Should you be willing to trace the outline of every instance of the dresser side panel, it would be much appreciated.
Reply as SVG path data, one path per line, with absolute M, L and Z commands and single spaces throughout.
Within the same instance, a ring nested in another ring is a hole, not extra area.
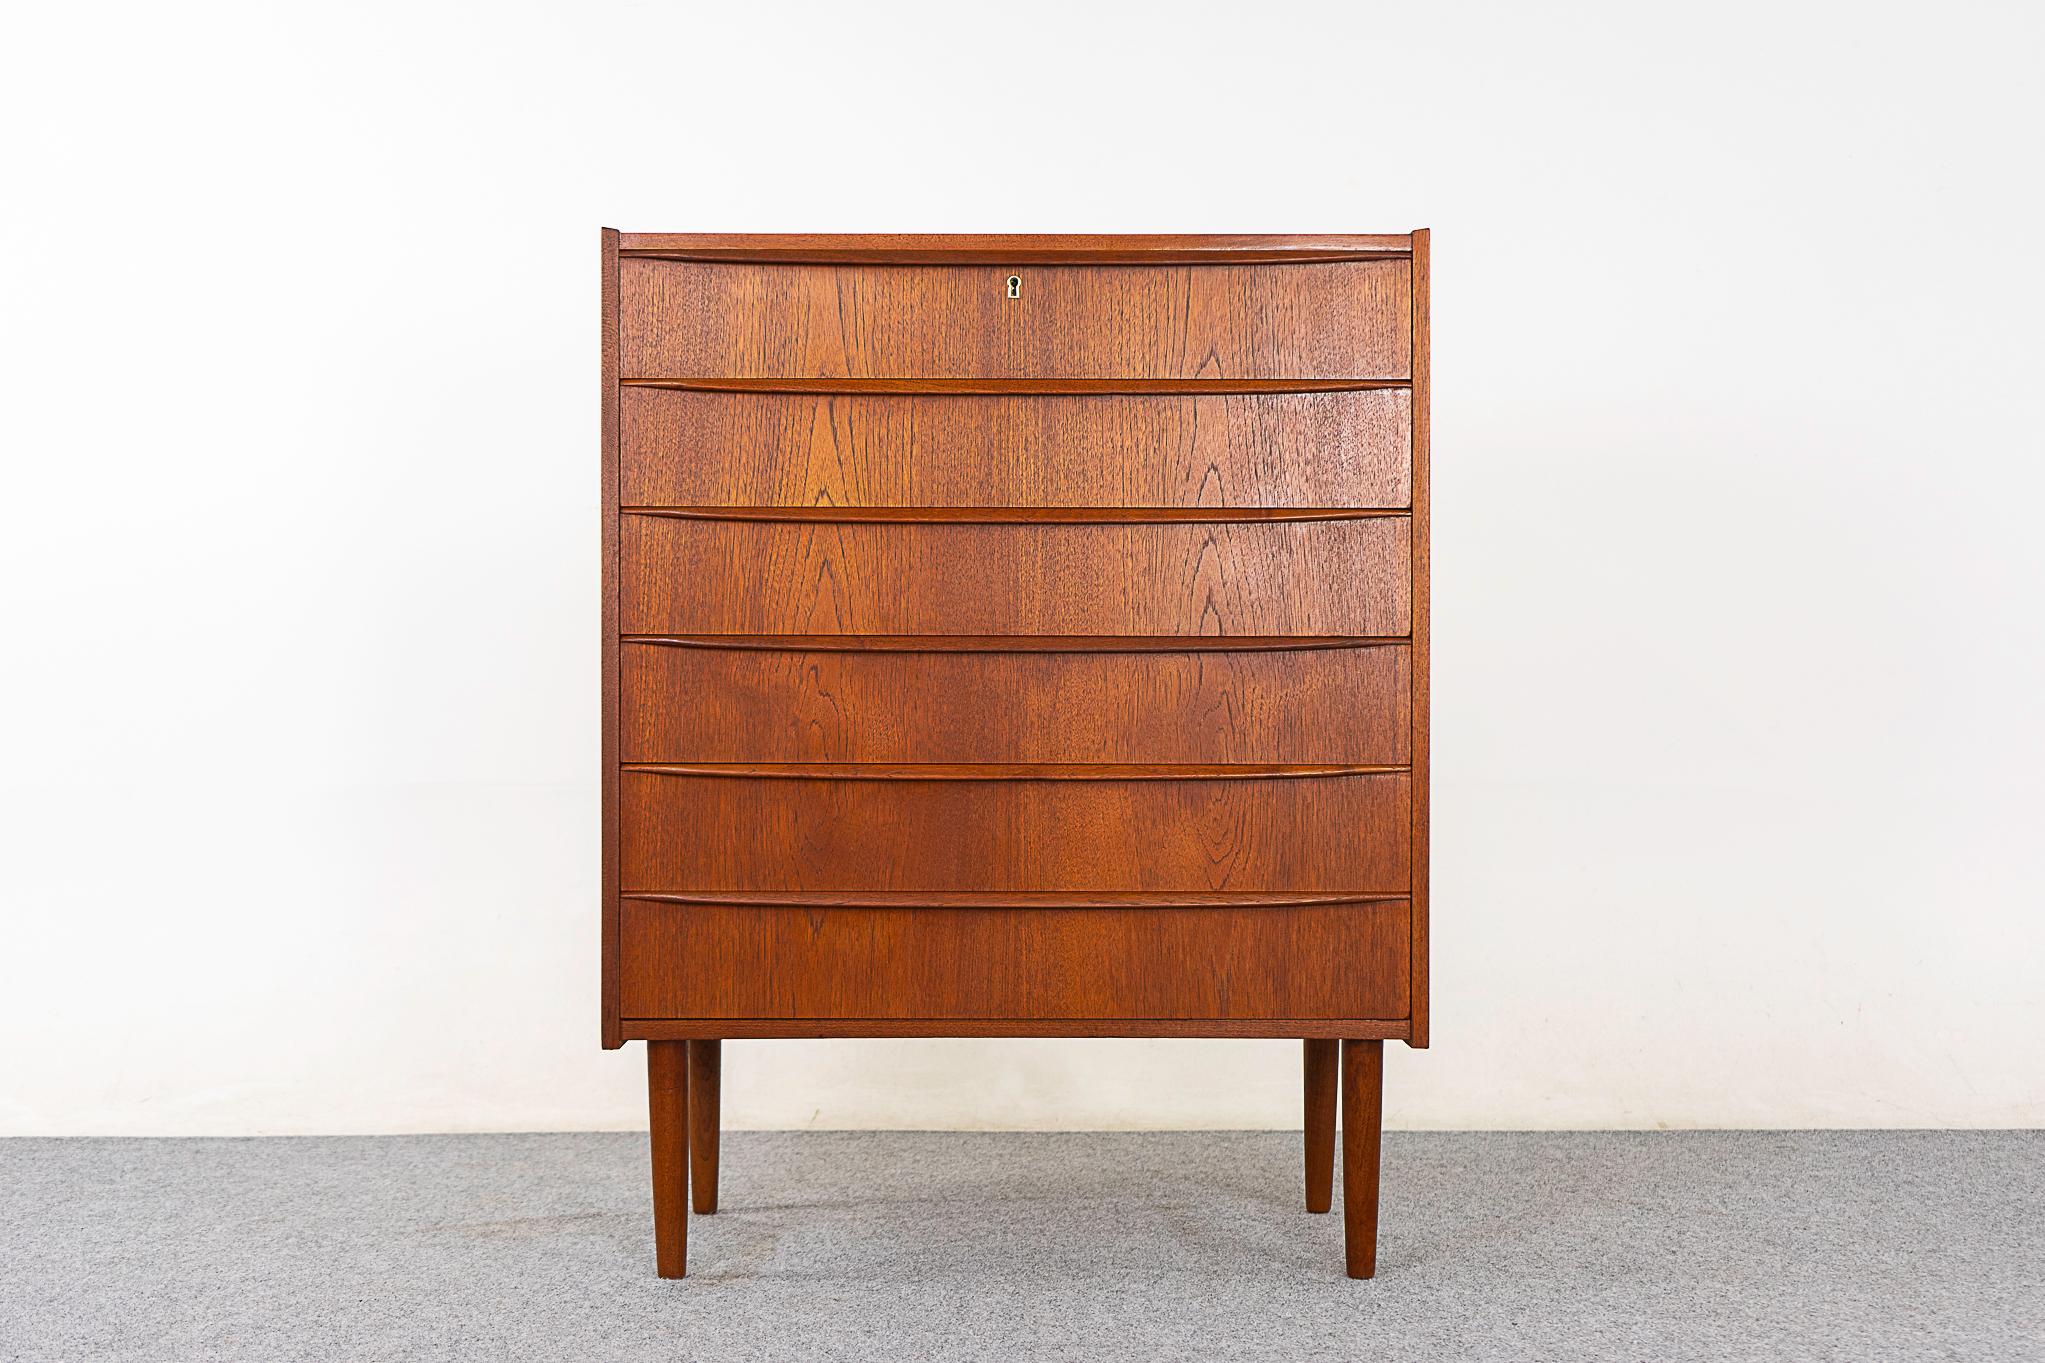
M 1411 850 L 1412 928 L 1411 1031 L 1407 1042 L 1416 1049 L 1429 1045 L 1429 916 L 1430 760 L 1429 742 L 1430 654 L 1430 531 L 1431 485 L 1429 474 L 1430 398 L 1429 229 L 1413 232 L 1412 281 L 1412 432 L 1411 635 L 1412 639 Z
M 620 656 L 619 633 L 620 468 L 619 233 L 604 228 L 601 235 L 601 507 L 600 553 L 602 558 L 601 719 L 601 831 L 602 853 L 601 907 L 601 1043 L 606 1049 L 623 1046 L 620 1005 L 619 808 Z

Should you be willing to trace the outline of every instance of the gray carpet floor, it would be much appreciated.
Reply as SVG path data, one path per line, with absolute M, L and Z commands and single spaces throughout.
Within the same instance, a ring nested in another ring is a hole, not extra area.
M 31 1360 L 881 1360 L 1530 1359 L 2045 1359 L 2045 1133 L 1388 1134 L 1379 1277 L 1368 1283 L 1342 1276 L 1339 1218 L 1301 1211 L 1296 1133 L 1069 1134 L 727 1133 L 722 1211 L 691 1222 L 691 1277 L 654 1278 L 643 1134 L 225 1140 L 0 1140 L 0 1358 Z

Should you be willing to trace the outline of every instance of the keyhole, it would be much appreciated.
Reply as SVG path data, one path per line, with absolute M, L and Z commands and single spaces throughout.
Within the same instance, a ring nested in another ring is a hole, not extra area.
M 1020 297 L 1021 280 L 1018 275 L 1012 275 L 1007 278 L 1006 284 L 1007 298 L 1016 299 Z

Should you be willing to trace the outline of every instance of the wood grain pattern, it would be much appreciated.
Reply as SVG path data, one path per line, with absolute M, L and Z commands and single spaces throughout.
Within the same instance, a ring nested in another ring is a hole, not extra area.
M 1327 1018 L 1405 1014 L 1407 971 L 1407 911 L 1404 902 L 1279 909 L 1220 908 L 1051 910 L 873 909 L 798 910 L 721 906 L 674 906 L 626 903 L 624 1006 L 633 1017 L 838 1017 L 936 1019 L 994 1014 L 1036 1018 L 1220 1018 L 1286 1015 Z
M 627 388 L 621 400 L 625 505 L 804 507 L 1405 507 L 1410 500 L 1410 394 L 1407 388 L 1277 395 L 1036 397 L 762 394 Z
M 1375 1275 L 1378 1233 L 1381 1154 L 1383 1049 L 1381 1040 L 1346 1038 L 1341 1042 L 1341 1131 L 1345 1258 L 1348 1277 L 1365 1280 Z
M 1409 776 L 1402 773 L 1264 780 L 842 780 L 660 775 L 626 770 L 621 776 L 623 868 L 626 891 L 902 890 L 935 892 L 979 890 L 1295 890 L 1405 893 L 1408 882 Z
M 678 1279 L 686 1275 L 688 1216 L 687 1200 L 689 1120 L 689 1098 L 685 1042 L 660 1040 L 647 1042 L 651 1169 L 657 1276 Z
M 628 642 L 622 649 L 621 761 L 630 762 L 1134 763 L 1406 763 L 1411 735 L 1409 657 L 1405 645 L 1267 652 L 1044 653 L 873 652 L 699 648 Z
M 1412 238 L 1405 234 L 1233 235 L 1149 234 L 712 234 L 634 233 L 621 238 L 624 254 L 656 258 L 791 263 L 927 263 L 1011 265 L 1033 263 L 1128 263 L 1133 264 L 1295 262 L 1372 258 L 1398 258 L 1410 253 Z
M 626 516 L 622 529 L 622 622 L 625 633 L 970 634 L 1404 635 L 1409 625 L 1408 519 L 1402 516 L 1311 523 L 1006 525 L 778 523 Z
M 689 1096 L 689 1154 L 691 1201 L 694 1212 L 703 1215 L 716 1214 L 718 1202 L 719 1162 L 721 1126 L 721 1039 L 694 1039 L 686 1042 Z
M 619 675 L 620 413 L 618 318 L 618 232 L 607 228 L 601 232 L 600 268 L 601 350 L 601 615 L 601 765 L 600 1034 L 602 1046 L 612 1050 L 623 1045 L 618 998 L 619 967 L 617 789 L 619 753 L 620 679 Z
M 1046 265 L 1020 267 L 1021 297 L 1006 297 L 1006 266 L 770 265 L 629 259 L 620 261 L 622 358 L 627 377 L 710 376 L 1146 377 L 1401 378 L 1408 374 L 1410 346 L 1409 262 L 1400 259 L 1288 265 L 1119 267 Z
M 1332 1204 L 1339 1062 L 1338 1040 L 1308 1038 L 1303 1041 L 1304 1181 L 1305 1209 L 1311 1213 L 1327 1213 Z
M 1428 229 L 1413 233 L 1413 349 L 1416 378 L 1411 393 L 1414 518 L 1411 545 L 1413 655 L 1412 693 L 1414 787 L 1412 838 L 1415 925 L 1412 944 L 1414 1007 L 1411 1046 L 1424 1049 L 1429 1043 L 1430 767 L 1430 557 L 1431 487 L 1429 459 L 1431 385 L 1429 295 L 1431 240 Z

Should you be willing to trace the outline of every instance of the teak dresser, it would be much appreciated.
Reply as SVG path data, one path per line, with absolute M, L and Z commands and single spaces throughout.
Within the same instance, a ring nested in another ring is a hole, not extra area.
M 1428 236 L 873 236 L 625 234 L 603 231 L 603 1045 L 648 1042 L 657 1272 L 684 1274 L 687 1211 L 715 1211 L 721 1037 L 1071 1036 L 1304 1038 L 1306 1208 L 1329 1210 L 1339 1088 L 1347 1271 L 1368 1278 L 1375 1263 L 1383 1041 L 1427 1044 Z

